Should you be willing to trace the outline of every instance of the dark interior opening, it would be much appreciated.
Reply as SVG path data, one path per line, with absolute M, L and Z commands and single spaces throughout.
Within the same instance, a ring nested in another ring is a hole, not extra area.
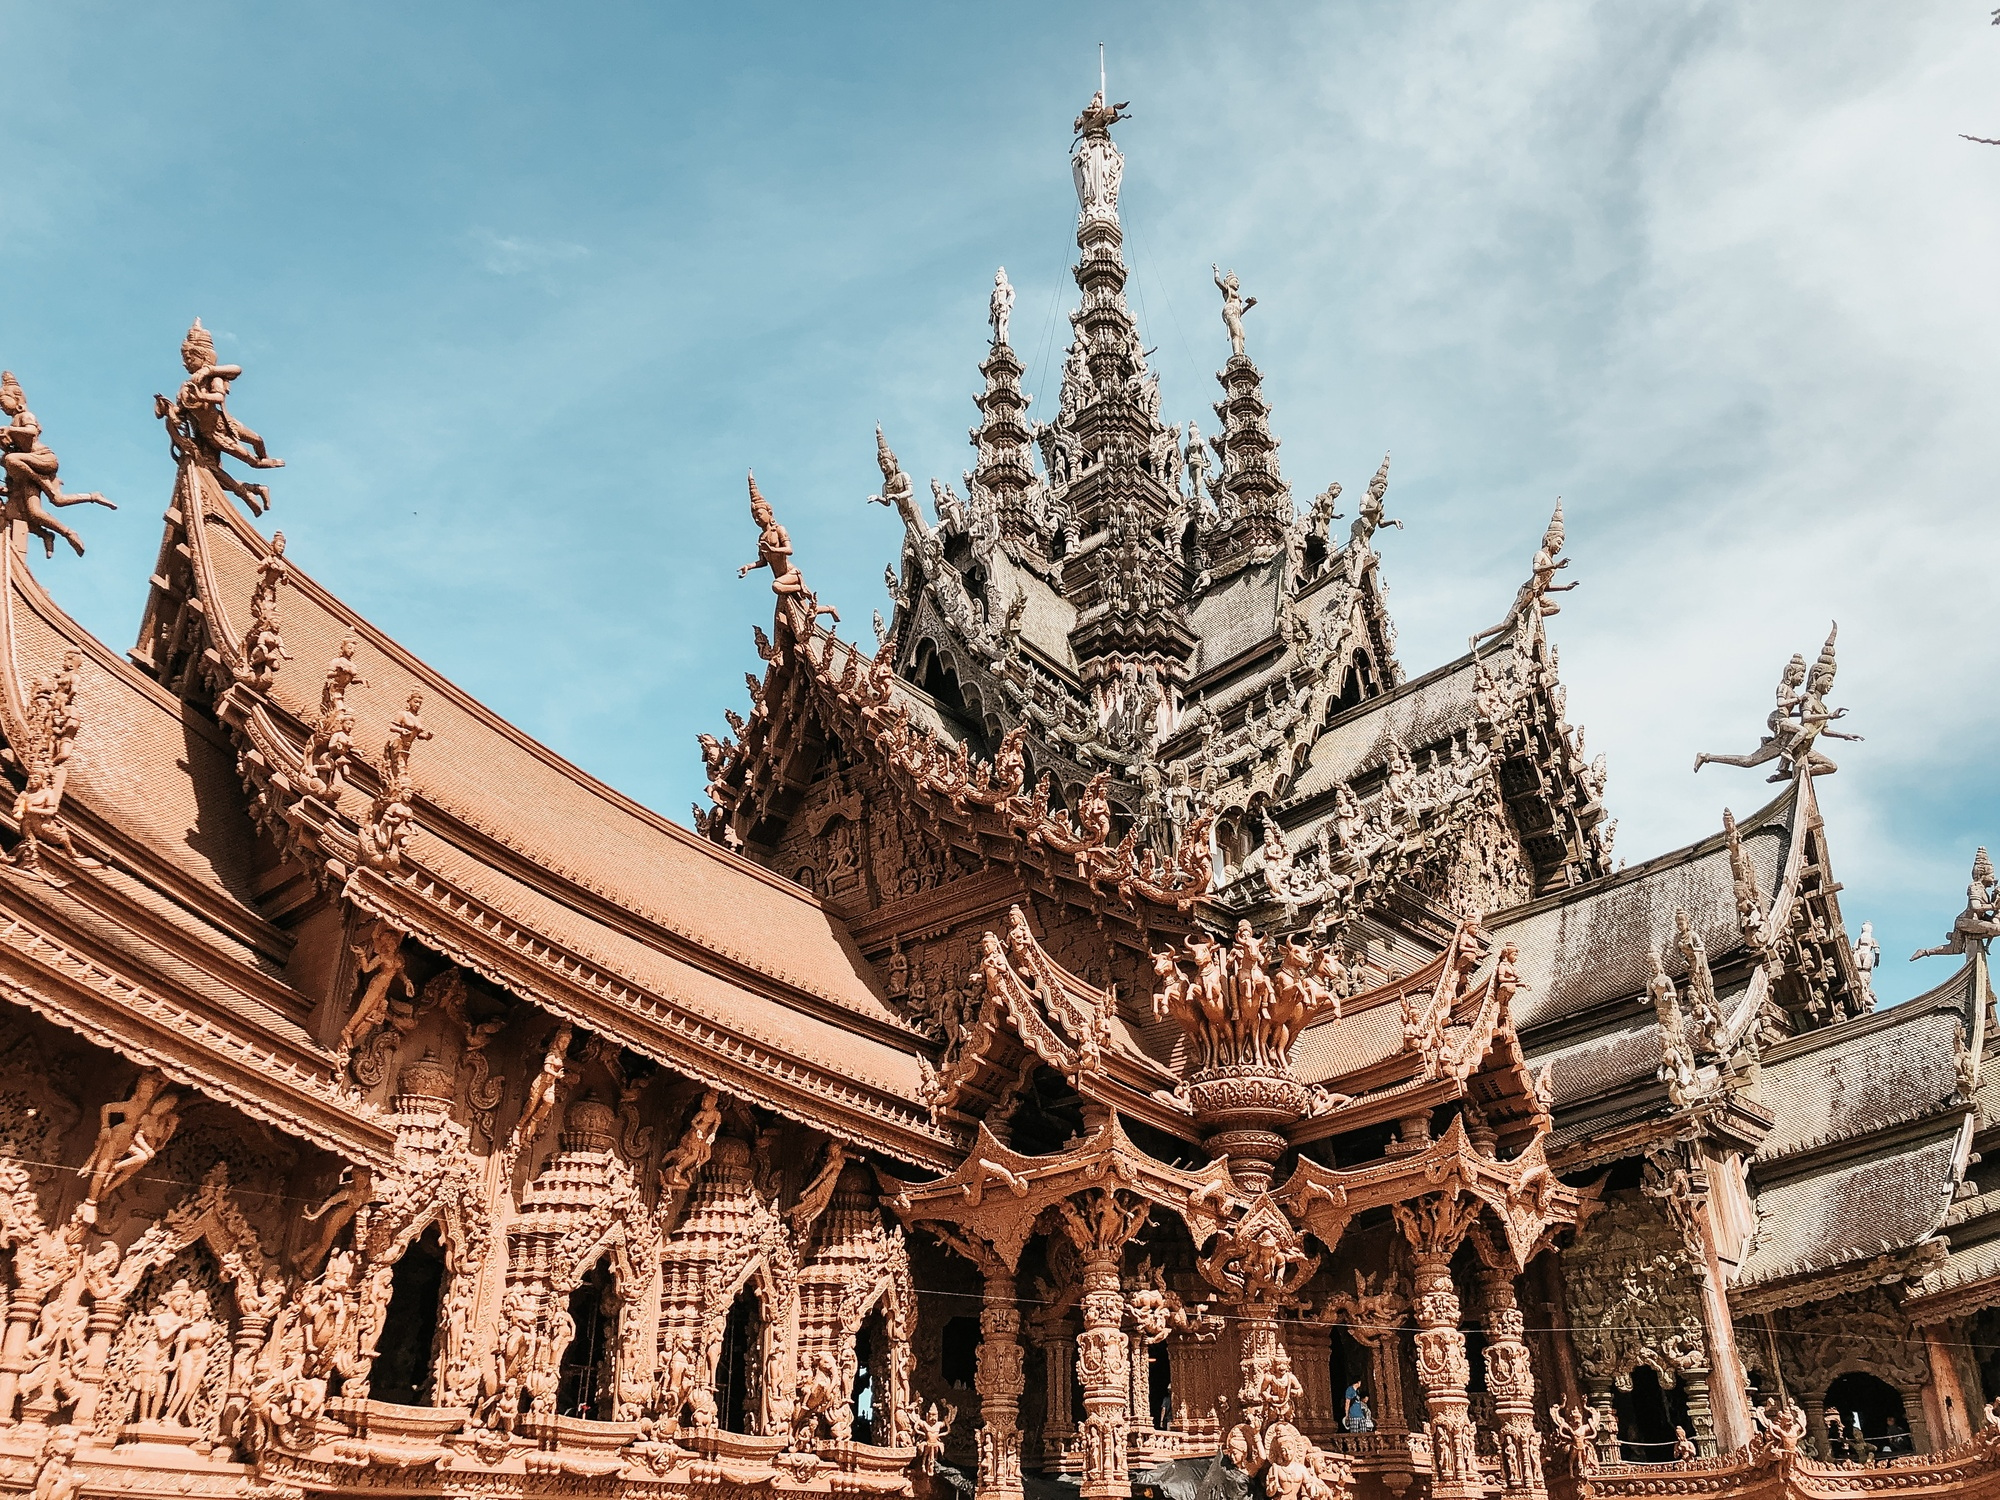
M 568 1312 L 576 1331 L 560 1360 L 557 1402 L 557 1414 L 587 1419 L 609 1420 L 615 1404 L 615 1362 L 617 1342 L 616 1283 L 607 1257 L 599 1261 L 569 1297 Z
M 720 1426 L 736 1433 L 752 1433 L 751 1420 L 758 1415 L 755 1393 L 762 1331 L 762 1309 L 754 1291 L 747 1286 L 735 1297 L 726 1320 L 716 1376 Z
M 445 1261 L 439 1230 L 434 1225 L 406 1249 L 392 1272 L 390 1297 L 370 1377 L 369 1394 L 374 1400 L 420 1407 L 431 1403 L 435 1343 L 439 1335 Z
M 1155 1429 L 1166 1430 L 1171 1426 L 1172 1412 L 1171 1377 L 1171 1362 L 1166 1341 L 1147 1346 L 1147 1375 L 1148 1405 L 1151 1424 Z
M 941 1331 L 941 1369 L 945 1379 L 952 1386 L 967 1390 L 973 1389 L 976 1379 L 978 1351 L 982 1338 L 977 1317 L 960 1316 L 947 1319 Z
M 889 1433 L 886 1378 L 889 1355 L 889 1343 L 886 1325 L 879 1308 L 868 1315 L 856 1335 L 854 1357 L 855 1379 L 850 1396 L 853 1440 L 864 1443 L 877 1443 L 885 1440 Z M 882 1437 L 877 1436 L 877 1426 L 882 1426 Z
M 1912 1445 L 1904 1403 L 1897 1391 L 1884 1380 L 1864 1372 L 1849 1372 L 1833 1381 L 1826 1394 L 1826 1410 L 1838 1413 L 1849 1432 L 1857 1424 L 1877 1458 L 1911 1453 Z M 1837 1451 L 1833 1455 L 1837 1461 L 1853 1455 Z
M 1676 1427 L 1686 1430 L 1689 1424 L 1685 1391 L 1677 1385 L 1671 1390 L 1663 1389 L 1655 1371 L 1643 1365 L 1632 1372 L 1632 1390 L 1613 1392 L 1622 1454 L 1626 1462 L 1658 1463 L 1672 1461 Z

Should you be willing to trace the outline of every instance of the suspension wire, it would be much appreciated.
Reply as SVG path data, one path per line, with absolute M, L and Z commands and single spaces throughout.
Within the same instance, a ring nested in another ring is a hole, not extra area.
M 1922 1336 L 1871 1335 L 1857 1341 L 1875 1345 L 1906 1345 L 1974 1349 L 1992 1346 L 1969 1340 L 1928 1339 Z M 1393 1324 L 1339 1320 L 1325 1325 L 1364 1332 L 1414 1335 L 1421 1330 L 1405 1321 Z M 314 1203 L 313 1197 L 231 1183 L 229 1190 L 235 1196 L 261 1198 L 275 1202 Z M 936 1298 L 984 1301 L 984 1291 L 968 1291 L 950 1287 L 912 1284 L 913 1292 Z M 198 1181 L 190 1175 L 141 1174 L 127 1180 L 194 1188 Z M 69 1164 L 0 1152 L 0 1159 L 25 1166 L 75 1172 Z M 1016 1295 L 1015 1306 L 1028 1307 L 1061 1305 L 1066 1299 Z M 1567 1334 L 1573 1331 L 1568 1325 L 1528 1325 L 1522 1331 L 1529 1334 Z M 1766 1321 L 1766 1337 L 1803 1339 L 1812 1335 L 1802 1331 L 1776 1328 Z M 1600 1325 L 1606 1332 L 1652 1332 L 1653 1324 Z M 1255 1322 L 1238 1314 L 1213 1311 L 1206 1315 L 1228 1323 Z M 2000 1291 L 1996 1291 L 1996 1303 L 2000 1303 Z

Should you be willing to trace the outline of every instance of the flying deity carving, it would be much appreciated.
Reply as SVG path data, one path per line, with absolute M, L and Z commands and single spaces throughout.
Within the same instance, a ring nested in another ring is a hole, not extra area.
M 782 600 L 798 599 L 808 607 L 814 618 L 824 615 L 838 622 L 838 611 L 831 606 L 821 606 L 806 587 L 804 579 L 792 562 L 793 551 L 788 532 L 776 519 L 770 504 L 761 494 L 751 473 L 748 477 L 750 514 L 759 531 L 757 559 L 739 568 L 739 578 L 747 577 L 750 572 L 761 568 L 770 570 L 772 592 Z
M 1556 572 L 1569 565 L 1569 559 L 1560 557 L 1565 537 L 1562 504 L 1558 498 L 1551 520 L 1533 560 L 1529 580 L 1522 585 L 1506 616 L 1495 625 L 1474 633 L 1470 639 L 1470 649 L 1477 650 L 1481 641 L 1503 635 L 1515 629 L 1520 622 L 1555 615 L 1561 608 L 1551 596 L 1574 589 L 1577 583 L 1555 583 Z
M 21 525 L 44 541 L 45 555 L 53 557 L 54 540 L 58 535 L 68 542 L 79 557 L 86 550 L 77 533 L 44 511 L 43 503 L 60 508 L 89 502 L 116 510 L 115 504 L 96 492 L 65 493 L 60 480 L 58 456 L 42 442 L 40 422 L 28 408 L 24 392 L 12 371 L 0 371 L 0 412 L 10 420 L 0 431 L 0 473 L 4 473 L 4 514 L 9 521 Z
M 1993 937 L 2000 934 L 2000 880 L 1986 848 L 1980 847 L 1976 852 L 1967 889 L 1966 905 L 1943 944 L 1918 950 L 1910 956 L 1913 961 L 1929 956 L 1962 956 L 1976 948 L 1983 951 Z M 1872 940 L 1872 928 L 1864 923 L 1864 934 Z
M 189 376 L 173 400 L 155 395 L 155 414 L 164 420 L 177 461 L 207 470 L 224 489 L 242 499 L 255 516 L 270 506 L 268 486 L 239 480 L 221 466 L 225 455 L 258 470 L 283 467 L 283 460 L 269 456 L 264 439 L 226 408 L 233 381 L 243 374 L 241 366 L 218 363 L 212 336 L 197 319 L 185 338 L 180 353 Z
M 127 1099 L 105 1104 L 100 1111 L 100 1126 L 91 1155 L 76 1173 L 88 1180 L 84 1200 L 79 1213 L 83 1223 L 95 1223 L 99 1203 L 139 1174 L 155 1158 L 176 1132 L 180 1122 L 180 1091 L 155 1070 L 142 1071 Z
M 1830 724 L 1846 715 L 1847 709 L 1830 709 L 1825 702 L 1837 674 L 1835 625 L 1809 673 L 1802 654 L 1795 654 L 1788 663 L 1776 691 L 1776 704 L 1767 721 L 1767 731 L 1756 749 L 1739 756 L 1705 752 L 1696 755 L 1695 771 L 1710 763 L 1752 768 L 1777 758 L 1780 768 L 1766 779 L 1775 783 L 1789 780 L 1798 774 L 1827 775 L 1837 770 L 1836 764 L 1813 747 L 1820 736 L 1858 742 L 1865 737 L 1833 729 Z

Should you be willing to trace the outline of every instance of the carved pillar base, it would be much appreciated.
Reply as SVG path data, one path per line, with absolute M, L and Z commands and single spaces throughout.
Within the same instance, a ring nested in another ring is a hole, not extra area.
M 1000 1264 L 984 1266 L 984 1290 L 980 1316 L 982 1340 L 977 1355 L 975 1386 L 981 1398 L 982 1423 L 978 1435 L 978 1472 L 976 1494 L 979 1500 L 1015 1500 L 1022 1495 L 1020 1459 L 1019 1404 L 1024 1384 L 1014 1272 Z
M 1686 1393 L 1690 1432 L 1702 1457 L 1713 1456 L 1717 1450 L 1716 1430 L 1710 1395 L 1710 1372 L 1703 1367 L 1684 1371 L 1681 1378 Z
M 1541 1439 L 1535 1425 L 1535 1384 L 1524 1334 L 1525 1320 L 1517 1302 L 1511 1267 L 1502 1258 L 1504 1247 L 1481 1242 L 1482 1257 L 1491 1256 L 1482 1275 L 1482 1293 L 1485 1304 L 1487 1343 L 1484 1353 L 1487 1389 L 1493 1400 L 1497 1428 L 1503 1492 L 1508 1496 L 1541 1497 L 1547 1494 L 1541 1459 Z
M 1044 1470 L 1054 1471 L 1061 1467 L 1073 1448 L 1076 1436 L 1075 1417 L 1072 1402 L 1072 1387 L 1076 1340 L 1067 1323 L 1042 1324 L 1036 1339 L 1044 1358 L 1044 1411 L 1041 1431 L 1040 1460 Z
M 1823 1393 L 1803 1392 L 1803 1406 L 1808 1426 L 1806 1442 L 1810 1450 L 1823 1462 L 1836 1461 L 1828 1443 Z
M 1127 1460 L 1128 1434 L 1128 1339 L 1121 1327 L 1124 1305 L 1120 1273 L 1121 1246 L 1079 1248 L 1083 1266 L 1082 1331 L 1078 1337 L 1078 1367 L 1083 1388 L 1085 1411 L 1083 1425 L 1084 1475 L 1080 1493 L 1085 1497 L 1126 1497 L 1130 1491 Z
M 1479 1205 L 1448 1195 L 1408 1205 L 1397 1204 L 1394 1213 L 1413 1249 L 1412 1311 L 1417 1327 L 1418 1376 L 1426 1401 L 1433 1467 L 1432 1500 L 1483 1500 L 1484 1483 L 1478 1464 L 1468 1388 L 1470 1373 L 1464 1336 L 1460 1329 L 1460 1302 L 1450 1268 L 1451 1256 L 1479 1211 Z
M 1612 1380 L 1602 1377 L 1588 1377 L 1585 1382 L 1586 1395 L 1596 1415 L 1598 1436 L 1597 1441 L 1599 1461 L 1606 1464 L 1622 1462 L 1622 1449 L 1620 1443 Z

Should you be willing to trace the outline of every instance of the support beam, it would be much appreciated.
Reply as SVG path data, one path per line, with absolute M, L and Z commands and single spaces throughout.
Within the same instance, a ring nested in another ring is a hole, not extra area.
M 1418 1379 L 1425 1395 L 1433 1467 L 1432 1500 L 1484 1500 L 1484 1483 L 1478 1465 L 1468 1389 L 1470 1374 L 1465 1338 L 1460 1328 L 1461 1305 L 1451 1271 L 1451 1258 L 1480 1211 L 1480 1202 L 1450 1192 L 1394 1206 L 1395 1219 L 1412 1247 L 1414 1264 L 1412 1310 L 1417 1326 Z

